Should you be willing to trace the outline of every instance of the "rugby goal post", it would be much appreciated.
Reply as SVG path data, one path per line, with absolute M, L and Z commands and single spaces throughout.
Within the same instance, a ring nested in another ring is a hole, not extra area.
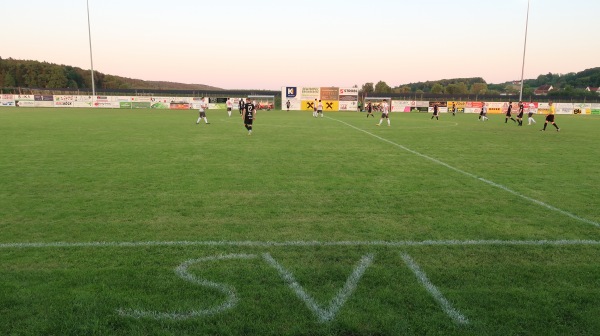
M 275 100 L 275 96 L 273 95 L 249 95 L 248 97 L 253 103 L 254 101 L 256 106 L 255 106 L 257 110 L 262 110 L 266 109 L 268 111 L 274 109 Z

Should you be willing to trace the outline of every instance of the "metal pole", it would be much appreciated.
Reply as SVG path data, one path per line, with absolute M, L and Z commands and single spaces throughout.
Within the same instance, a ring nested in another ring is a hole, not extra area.
M 521 83 L 520 90 L 519 101 L 522 101 L 523 90 L 524 82 L 524 70 L 525 62 L 526 48 L 527 40 L 528 24 L 529 10 L 530 0 L 528 0 L 527 12 L 526 21 L 525 37 L 524 42 L 524 48 L 523 55 L 522 68 Z
M 92 97 L 96 96 L 95 88 L 94 73 L 93 61 L 92 52 L 91 28 L 90 26 L 89 5 L 89 0 L 86 0 L 87 6 L 88 27 L 89 40 L 90 52 L 91 72 L 92 92 Z

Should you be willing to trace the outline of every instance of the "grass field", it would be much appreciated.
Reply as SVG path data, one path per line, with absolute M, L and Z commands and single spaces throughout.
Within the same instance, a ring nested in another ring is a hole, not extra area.
M 391 114 L 392 126 L 375 126 L 378 119 L 365 118 L 365 113 L 326 113 L 325 118 L 313 119 L 308 112 L 259 111 L 252 136 L 248 136 L 238 115 L 228 118 L 225 111 L 208 110 L 209 125 L 196 125 L 196 111 L 49 109 L 0 109 L 0 335 L 573 335 L 598 335 L 600 324 L 600 116 L 558 116 L 559 133 L 552 126 L 540 133 L 544 117 L 538 114 L 536 126 L 505 124 L 503 116 L 493 114 L 488 122 L 479 122 L 476 115 L 442 115 L 438 122 L 426 114 Z

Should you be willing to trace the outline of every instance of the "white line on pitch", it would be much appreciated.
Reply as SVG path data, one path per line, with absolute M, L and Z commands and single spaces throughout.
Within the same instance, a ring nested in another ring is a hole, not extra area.
M 158 246 L 162 247 L 167 246 L 224 246 L 265 248 L 274 247 L 300 247 L 323 246 L 362 246 L 385 247 L 428 246 L 547 246 L 567 246 L 600 245 L 600 241 L 596 240 L 425 240 L 423 241 L 285 241 L 281 242 L 269 241 L 149 241 L 127 242 L 51 242 L 45 243 L 41 242 L 33 243 L 0 243 L 0 248 L 76 248 L 99 247 L 139 247 Z
M 452 306 L 452 305 L 443 295 L 436 286 L 432 284 L 425 273 L 421 269 L 417 263 L 407 254 L 402 254 L 401 256 L 404 261 L 407 265 L 413 272 L 421 283 L 425 288 L 440 305 L 446 314 L 453 319 L 456 323 L 461 324 L 468 324 L 469 322 L 467 318 Z
M 504 186 L 488 180 L 468 172 L 459 169 L 439 160 L 413 150 L 367 131 L 340 120 L 329 117 L 326 118 L 339 122 L 361 132 L 365 133 L 378 139 L 393 145 L 406 151 L 426 159 L 462 174 L 473 178 L 495 187 L 499 188 L 514 195 L 544 207 L 550 210 L 552 210 L 574 219 L 600 228 L 600 223 L 584 218 L 578 216 L 543 202 L 521 194 Z

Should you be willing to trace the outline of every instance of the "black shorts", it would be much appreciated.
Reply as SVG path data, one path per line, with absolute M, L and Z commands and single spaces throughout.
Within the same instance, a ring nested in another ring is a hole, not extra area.
M 205 111 L 201 111 L 200 113 L 199 111 L 199 117 L 201 118 L 205 118 L 206 116 L 206 115 Z
M 552 114 L 546 116 L 546 121 L 549 122 L 554 122 L 555 118 L 556 117 Z
M 523 117 L 523 113 L 522 112 L 518 114 L 517 117 L 518 118 L 522 118 Z
M 233 108 L 229 107 L 227 109 L 228 112 L 232 111 L 232 109 Z
M 506 117 L 511 117 L 511 113 L 509 112 L 507 112 L 506 115 Z
M 388 113 L 382 113 L 381 117 L 382 119 L 385 118 L 389 118 L 389 117 Z
M 244 124 L 248 125 L 252 125 L 253 123 L 253 119 L 244 119 Z

